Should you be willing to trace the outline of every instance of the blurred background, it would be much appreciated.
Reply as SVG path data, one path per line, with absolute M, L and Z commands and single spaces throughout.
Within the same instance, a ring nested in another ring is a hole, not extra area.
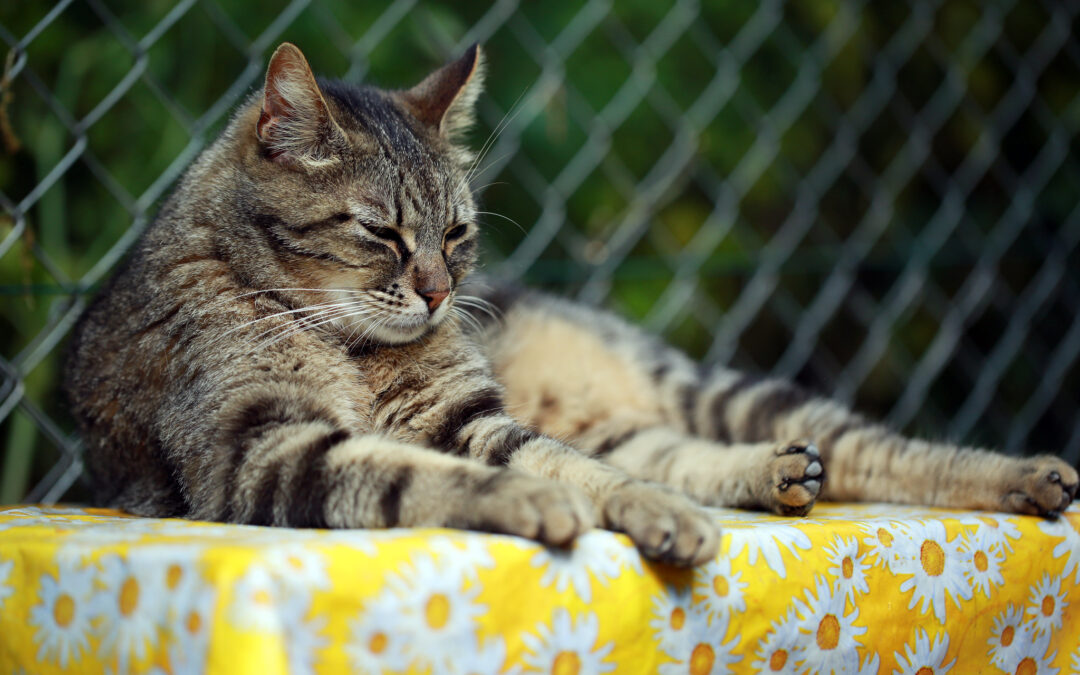
M 393 87 L 406 87 L 477 40 L 489 54 L 488 94 L 481 101 L 475 148 L 502 122 L 475 182 L 483 196 L 487 269 L 621 311 L 700 359 L 786 375 L 916 434 L 1005 448 L 1014 454 L 1049 450 L 1076 464 L 1080 454 L 1080 31 L 1077 2 L 984 0 L 868 2 L 736 0 L 498 0 L 492 3 L 355 0 L 18 0 L 0 4 L 0 501 L 85 499 L 79 443 L 57 388 L 62 351 L 77 315 L 143 229 L 186 165 L 218 132 L 235 104 L 260 84 L 268 55 L 284 39 L 299 44 L 318 73 Z

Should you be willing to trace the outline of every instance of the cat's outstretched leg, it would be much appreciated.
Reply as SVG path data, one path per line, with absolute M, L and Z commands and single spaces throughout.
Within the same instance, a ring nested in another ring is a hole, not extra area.
M 576 488 L 509 469 L 492 467 L 375 435 L 352 435 L 320 420 L 288 421 L 288 405 L 283 403 L 266 411 L 260 424 L 251 427 L 225 461 L 202 475 L 204 480 L 188 492 L 191 505 L 189 517 L 240 523 L 297 527 L 361 528 L 412 526 L 442 526 L 512 534 L 560 546 L 596 525 L 598 515 L 589 499 Z
M 722 368 L 703 369 L 676 350 L 613 315 L 570 302 L 533 293 L 494 288 L 485 294 L 502 311 L 501 321 L 489 321 L 484 336 L 513 415 L 546 433 L 601 454 L 602 448 L 631 443 L 618 464 L 629 470 L 634 462 L 649 476 L 686 490 L 706 503 L 734 503 L 728 495 L 738 495 L 737 503 L 777 510 L 776 499 L 746 499 L 743 493 L 776 489 L 774 468 L 796 460 L 782 458 L 786 448 L 801 445 L 796 439 L 807 439 L 818 448 L 828 477 L 817 496 L 825 499 L 883 501 L 1052 515 L 1063 509 L 1077 493 L 1077 470 L 1053 456 L 1018 458 L 980 450 L 905 438 L 857 415 L 835 402 L 814 396 L 784 380 L 755 377 Z M 720 497 L 687 485 L 681 476 L 668 480 L 655 472 L 666 463 L 698 470 L 689 482 L 717 483 Z M 694 437 L 714 442 L 697 454 L 684 448 Z M 665 443 L 662 436 L 675 432 L 685 437 Z M 810 506 L 787 504 L 795 513 Z M 641 435 L 634 439 L 619 437 L 631 431 Z
M 962 508 L 976 508 L 1055 516 L 1077 496 L 1078 472 L 1061 459 L 1052 456 L 1012 457 L 979 449 L 907 438 L 880 424 L 874 423 L 827 399 L 815 397 L 788 382 L 717 370 L 704 378 L 688 414 L 702 434 L 723 441 L 755 442 L 770 438 L 803 437 L 815 440 L 831 475 L 822 495 L 824 499 L 885 501 Z
M 691 436 L 670 427 L 635 428 L 632 420 L 616 419 L 596 427 L 575 440 L 576 445 L 594 457 L 619 468 L 633 476 L 666 484 L 681 490 L 706 505 L 768 510 L 781 515 L 807 515 L 821 493 L 826 476 L 817 446 L 807 441 L 722 444 Z
M 680 565 L 697 565 L 714 558 L 719 548 L 719 532 L 709 516 L 684 495 L 659 485 L 636 480 L 618 468 L 593 459 L 576 449 L 526 428 L 502 411 L 502 398 L 494 395 L 490 385 L 480 377 L 471 393 L 461 397 L 449 411 L 434 410 L 440 421 L 434 425 L 433 442 L 448 452 L 467 455 L 488 465 L 507 466 L 513 471 L 530 474 L 580 488 L 597 506 L 601 527 L 627 533 L 646 557 Z

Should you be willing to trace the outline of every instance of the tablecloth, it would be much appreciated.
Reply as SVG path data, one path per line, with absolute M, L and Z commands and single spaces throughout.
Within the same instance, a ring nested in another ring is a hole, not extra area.
M 139 518 L 111 510 L 29 506 L 0 508 L 0 673 L 213 673 L 269 675 L 288 672 L 547 673 L 566 675 L 597 673 L 900 673 L 911 674 L 993 672 L 1025 674 L 1080 672 L 1080 510 L 1075 505 L 1056 521 L 994 513 L 953 511 L 880 504 L 820 504 L 808 519 L 789 519 L 733 510 L 712 510 L 724 533 L 718 558 L 690 571 L 644 561 L 624 536 L 596 530 L 581 536 L 571 550 L 548 549 L 515 537 L 436 529 L 365 531 L 293 530 Z

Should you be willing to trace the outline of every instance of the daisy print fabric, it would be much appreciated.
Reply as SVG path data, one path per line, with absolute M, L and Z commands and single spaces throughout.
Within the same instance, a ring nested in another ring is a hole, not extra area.
M 548 549 L 518 538 L 447 530 L 322 531 L 267 528 L 136 518 L 111 510 L 28 506 L 0 508 L 0 673 L 258 673 L 556 674 L 653 673 L 680 675 L 748 673 L 924 675 L 967 672 L 1064 675 L 1080 671 L 1080 509 L 1073 505 L 1057 522 L 1004 514 L 865 504 L 819 504 L 810 518 L 794 519 L 735 510 L 711 509 L 724 534 L 718 559 L 688 571 L 647 562 L 622 534 L 589 531 L 566 550 Z

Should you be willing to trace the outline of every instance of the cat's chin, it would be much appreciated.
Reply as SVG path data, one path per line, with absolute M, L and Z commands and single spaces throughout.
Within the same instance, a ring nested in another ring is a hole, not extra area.
M 378 344 L 391 345 L 397 345 L 409 343 L 418 340 L 436 327 L 441 321 L 441 311 L 432 316 L 400 321 L 388 321 L 381 323 L 375 328 L 371 330 L 370 337 L 371 342 Z

